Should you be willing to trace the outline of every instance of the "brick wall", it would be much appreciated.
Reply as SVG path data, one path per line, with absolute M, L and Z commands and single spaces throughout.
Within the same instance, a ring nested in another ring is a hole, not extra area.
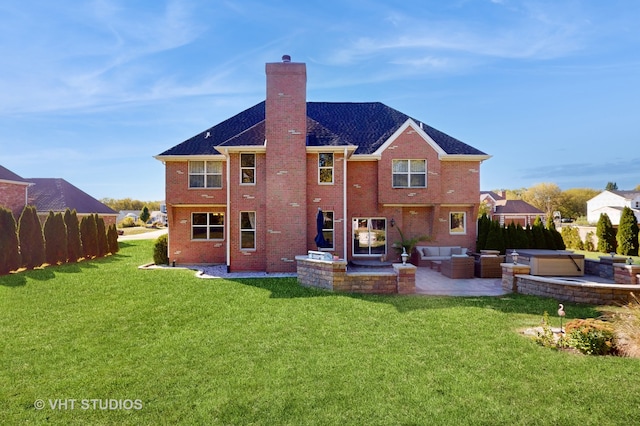
M 307 214 L 306 125 L 306 67 L 304 63 L 281 62 L 266 64 L 267 85 L 266 104 L 266 138 L 267 142 L 266 161 L 266 191 L 268 195 L 266 207 L 266 271 L 296 271 L 295 256 L 307 251 Z
M 347 262 L 343 260 L 333 261 L 315 260 L 307 258 L 307 256 L 296 256 L 298 283 L 303 286 L 320 288 L 340 292 L 375 294 L 415 294 L 415 277 L 416 267 L 412 265 L 394 264 L 392 269 L 387 272 L 347 272 Z
M 8 182 L 0 182 L 0 205 L 12 211 L 15 219 L 17 221 L 25 205 L 27 186 L 22 184 L 16 184 Z

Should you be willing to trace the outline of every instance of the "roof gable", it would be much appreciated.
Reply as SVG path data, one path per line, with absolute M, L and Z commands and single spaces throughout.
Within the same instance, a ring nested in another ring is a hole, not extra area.
M 473 155 L 486 156 L 485 153 L 450 136 L 379 102 L 356 103 L 307 102 L 307 146 L 357 146 L 355 155 L 370 155 L 376 152 L 400 129 L 408 123 L 413 123 L 413 127 L 422 133 L 426 140 L 434 143 L 440 153 L 451 155 Z M 218 148 L 237 146 L 263 146 L 265 142 L 265 102 L 263 101 L 159 154 L 158 157 L 169 156 L 191 156 L 218 155 L 222 152 Z
M 0 166 L 0 180 L 12 182 L 22 184 L 29 184 L 29 182 L 15 173 L 6 168 L 1 165 Z
M 28 180 L 34 183 L 34 186 L 30 188 L 28 196 L 29 205 L 35 205 L 37 212 L 44 212 L 53 211 L 57 212 L 65 211 L 68 207 L 71 211 L 75 209 L 78 214 L 94 214 L 92 213 L 114 215 L 118 213 L 66 181 L 60 178 L 34 178 Z

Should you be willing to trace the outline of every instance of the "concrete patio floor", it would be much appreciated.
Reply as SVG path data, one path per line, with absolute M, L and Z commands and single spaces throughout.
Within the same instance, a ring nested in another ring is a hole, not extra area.
M 498 296 L 508 294 L 502 287 L 501 282 L 501 278 L 484 278 L 454 279 L 448 278 L 437 271 L 427 267 L 418 267 L 416 273 L 416 294 L 427 295 L 450 296 Z

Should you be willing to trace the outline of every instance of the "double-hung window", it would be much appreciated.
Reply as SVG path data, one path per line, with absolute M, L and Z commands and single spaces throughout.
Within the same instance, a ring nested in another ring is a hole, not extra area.
M 252 211 L 241 211 L 240 214 L 240 246 L 241 250 L 252 250 L 256 249 L 256 213 Z
M 393 170 L 392 173 L 392 184 L 394 188 L 422 188 L 426 187 L 426 160 L 422 159 L 404 159 L 402 160 L 393 160 L 392 165 Z
M 222 188 L 222 161 L 189 161 L 189 188 Z
M 333 153 L 318 153 L 318 160 L 319 184 L 333 184 L 334 182 L 333 178 L 334 166 L 334 157 Z
M 256 166 L 255 162 L 256 158 L 255 154 L 251 153 L 241 153 L 240 156 L 240 166 L 241 180 L 241 184 L 255 184 L 255 176 Z
M 224 240 L 224 213 L 192 213 L 192 240 Z

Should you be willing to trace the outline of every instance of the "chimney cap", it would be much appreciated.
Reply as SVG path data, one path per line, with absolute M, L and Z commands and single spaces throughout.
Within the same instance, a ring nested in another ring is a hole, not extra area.
M 291 62 L 291 56 L 289 55 L 283 55 L 282 58 L 282 62 L 287 63 Z

